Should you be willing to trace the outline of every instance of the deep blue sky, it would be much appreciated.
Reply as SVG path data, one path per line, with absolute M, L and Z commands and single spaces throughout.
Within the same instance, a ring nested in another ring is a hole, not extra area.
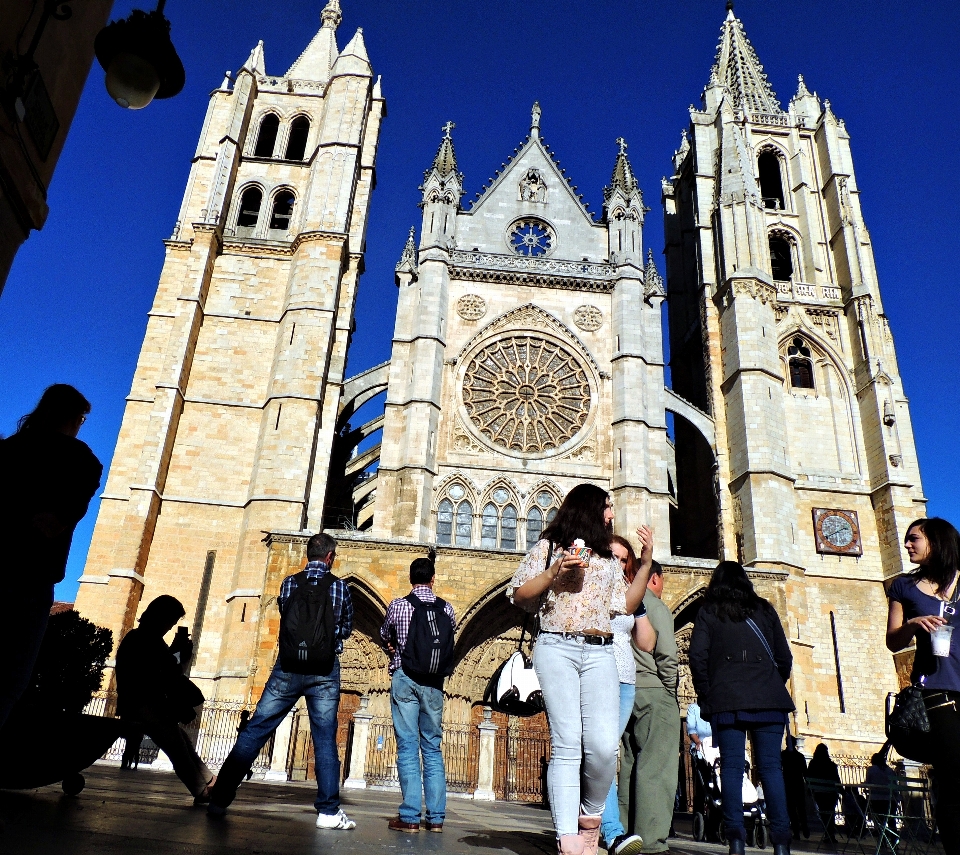
M 340 47 L 362 26 L 375 73 L 382 74 L 389 115 L 383 126 L 350 373 L 388 359 L 396 297 L 392 273 L 410 225 L 419 223 L 417 186 L 439 143 L 441 124 L 452 119 L 459 162 L 471 199 L 526 134 L 532 101 L 541 102 L 543 134 L 594 211 L 598 211 L 621 134 L 650 206 L 644 237 L 660 262 L 663 229 L 658 187 L 709 74 L 724 13 L 723 0 L 526 0 L 423 0 L 413 3 L 343 0 Z M 49 193 L 50 218 L 20 251 L 0 302 L 0 433 L 8 434 L 51 382 L 73 382 L 90 397 L 94 410 L 81 435 L 109 465 L 163 257 L 162 241 L 172 230 L 210 92 L 263 38 L 268 74 L 283 74 L 318 28 L 322 0 L 168 0 L 166 11 L 188 78 L 181 95 L 138 112 L 123 111 L 110 102 L 95 64 Z M 886 311 L 891 320 L 912 414 L 930 512 L 960 521 L 958 383 L 960 355 L 960 295 L 957 288 L 960 167 L 956 152 L 960 133 L 955 86 L 960 77 L 960 6 L 952 0 L 925 3 L 738 0 L 736 8 L 783 105 L 790 100 L 801 72 L 810 89 L 829 99 L 850 132 L 863 210 L 872 237 Z M 66 580 L 57 597 L 73 599 L 96 515 L 96 501 L 77 531 Z M 127 15 L 139 3 L 117 0 L 113 18 Z

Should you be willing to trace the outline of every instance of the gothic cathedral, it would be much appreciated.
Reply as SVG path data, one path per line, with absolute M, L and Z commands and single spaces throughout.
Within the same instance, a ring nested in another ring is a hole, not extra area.
M 170 592 L 184 601 L 197 648 L 191 674 L 209 698 L 247 702 L 258 698 L 275 654 L 278 583 L 303 565 L 306 538 L 323 526 L 339 539 L 337 574 L 351 582 L 357 619 L 342 661 L 343 708 L 388 714 L 388 677 L 376 633 L 390 599 L 406 592 L 408 563 L 436 545 L 438 586 L 458 612 L 457 667 L 446 688 L 450 724 L 471 722 L 490 673 L 520 637 L 520 616 L 502 595 L 511 574 L 572 486 L 587 480 L 610 490 L 620 533 L 652 524 L 683 656 L 706 582 L 719 557 L 741 560 L 784 618 L 796 661 L 790 687 L 798 707 L 791 730 L 860 754 L 883 742 L 883 695 L 898 686 L 894 660 L 883 648 L 884 582 L 905 569 L 900 544 L 907 522 L 923 514 L 924 502 L 907 405 L 882 304 L 844 123 L 802 83 L 784 111 L 732 10 L 723 24 L 717 58 L 661 190 L 666 229 L 666 286 L 642 237 L 647 208 L 623 139 L 610 142 L 611 177 L 599 217 L 589 212 L 544 137 L 540 107 L 533 104 L 528 134 L 470 205 L 449 122 L 423 182 L 419 241 L 412 229 L 396 269 L 398 301 L 391 360 L 351 378 L 346 368 L 384 100 L 359 31 L 338 50 L 339 1 L 329 0 L 318 33 L 284 76 L 268 76 L 261 43 L 237 74 L 213 93 L 150 317 L 77 601 L 80 612 L 121 636 L 153 597 Z M 666 385 L 661 317 L 668 303 L 670 386 Z M 357 425 L 358 410 L 385 393 L 383 412 Z M 680 702 L 693 700 L 684 666 Z

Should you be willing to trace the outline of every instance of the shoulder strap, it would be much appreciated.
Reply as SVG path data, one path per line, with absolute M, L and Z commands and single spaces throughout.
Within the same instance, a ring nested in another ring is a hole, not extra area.
M 305 569 L 294 575 L 295 586 L 298 588 L 307 583 L 309 578 Z
M 775 657 L 771 648 L 764 635 L 752 618 L 747 617 L 746 622 L 756 634 L 762 643 L 767 653 L 773 662 L 776 662 Z

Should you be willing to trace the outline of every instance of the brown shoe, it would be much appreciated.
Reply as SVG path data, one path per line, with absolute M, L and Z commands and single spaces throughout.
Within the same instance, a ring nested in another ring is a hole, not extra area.
M 424 822 L 424 829 L 429 832 L 442 833 L 443 829 L 443 823 L 438 823 Z
M 410 823 L 404 822 L 399 816 L 392 819 L 388 822 L 388 828 L 391 830 L 412 833 L 420 832 L 420 827 L 419 823 Z

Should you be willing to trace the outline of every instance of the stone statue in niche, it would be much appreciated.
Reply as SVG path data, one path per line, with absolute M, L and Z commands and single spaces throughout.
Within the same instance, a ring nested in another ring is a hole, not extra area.
M 540 171 L 535 168 L 528 168 L 519 182 L 519 197 L 521 201 L 546 203 L 547 185 Z

